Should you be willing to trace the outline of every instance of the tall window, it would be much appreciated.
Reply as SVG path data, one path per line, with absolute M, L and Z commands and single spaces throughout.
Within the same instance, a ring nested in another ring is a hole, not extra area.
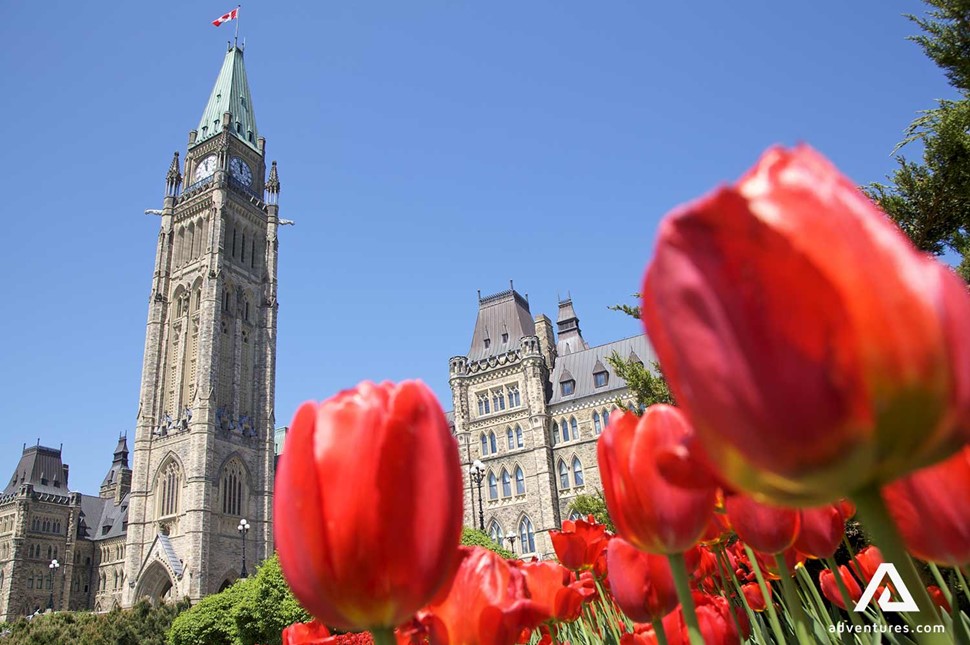
M 594 411 L 593 416 L 594 432 L 597 436 L 601 433 L 602 429 L 601 423 L 600 416 L 598 412 Z
M 165 517 L 177 514 L 179 507 L 179 496 L 181 484 L 180 471 L 178 464 L 173 459 L 164 467 L 159 476 L 159 480 L 156 486 L 158 496 L 158 517 Z
M 575 417 L 571 417 L 570 420 L 571 438 L 574 440 L 579 438 L 578 427 L 577 421 Z
M 552 435 L 553 433 L 552 442 L 553 445 L 560 443 L 560 436 L 559 425 L 554 419 L 552 422 Z
M 489 454 L 488 449 L 488 441 L 486 436 L 483 432 L 480 437 L 481 447 L 481 454 L 484 456 Z
M 505 399 L 503 389 L 499 389 L 492 392 L 492 397 L 493 409 L 496 411 L 504 410 L 506 406 L 505 405 Z
M 519 535 L 522 553 L 535 553 L 535 538 L 533 525 L 530 519 L 526 516 L 519 522 Z
M 515 430 L 516 446 L 520 448 L 524 446 L 523 437 L 523 433 L 521 427 L 518 425 L 516 425 Z
M 507 443 L 507 447 L 510 451 L 515 448 L 514 437 L 512 429 L 510 427 L 506 431 Z
M 562 438 L 563 442 L 570 441 L 570 434 L 568 426 L 566 420 L 562 419 L 560 423 Z
M 504 467 L 501 474 L 502 484 L 502 496 L 508 498 L 506 497 L 511 497 L 511 478 L 508 471 Z
M 237 460 L 233 460 L 228 463 L 223 472 L 221 484 L 222 512 L 229 515 L 238 516 L 243 515 L 244 477 L 245 479 L 244 471 L 241 464 Z
M 521 467 L 516 466 L 515 473 L 515 477 L 516 495 L 524 495 L 526 491 L 525 490 L 524 473 Z
M 561 489 L 570 489 L 570 481 L 568 468 L 565 462 L 560 459 L 558 463 L 559 484 Z
M 500 524 L 496 520 L 492 520 L 489 525 L 488 530 L 489 535 L 494 542 L 500 546 L 501 546 L 504 539 L 504 532 Z
M 511 408 L 517 407 L 521 405 L 520 396 L 519 390 L 517 385 L 513 386 L 508 386 L 507 388 L 508 392 L 509 406 Z
M 490 472 L 488 477 L 488 481 L 489 499 L 494 500 L 498 499 L 498 495 L 497 480 L 495 474 Z
M 584 478 L 582 465 L 578 457 L 574 457 L 572 461 L 573 478 L 575 486 L 580 487 L 584 485 Z
M 490 453 L 497 453 L 497 438 L 494 431 L 489 432 L 489 441 Z

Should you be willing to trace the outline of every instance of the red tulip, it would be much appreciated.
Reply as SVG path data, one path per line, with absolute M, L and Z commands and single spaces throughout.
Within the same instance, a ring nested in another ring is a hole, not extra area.
M 491 551 L 480 547 L 460 547 L 458 568 L 450 585 L 427 608 L 428 614 L 422 620 L 429 628 L 431 645 L 513 645 L 524 629 L 532 629 L 551 617 L 546 609 L 529 599 L 525 576 L 522 571 Z
M 553 546 L 559 560 L 564 566 L 575 571 L 579 571 L 593 568 L 606 547 L 609 538 L 604 525 L 596 523 L 591 515 L 587 520 L 563 520 L 561 531 L 551 530 L 550 535 Z
M 950 604 L 947 600 L 945 595 L 939 587 L 934 585 L 932 585 L 927 587 L 927 591 L 933 603 L 938 607 L 947 613 L 951 613 L 952 609 Z
M 742 591 L 749 607 L 755 612 L 762 612 L 766 610 L 767 604 L 764 594 L 762 594 L 760 586 L 757 582 L 747 583 L 741 586 Z M 771 591 L 771 587 L 767 586 L 770 597 Z
M 850 564 L 853 570 L 864 582 L 868 583 L 874 576 L 879 566 L 884 563 L 884 559 L 879 549 L 874 546 L 868 546 L 857 553 L 854 559 Z
M 800 529 L 794 545 L 797 550 L 814 559 L 824 559 L 833 556 L 840 545 L 844 532 L 845 520 L 842 509 L 836 503 L 824 506 L 808 509 L 803 509 L 800 513 Z
M 819 574 L 819 583 L 822 593 L 828 600 L 844 610 L 848 610 L 844 601 L 833 572 L 829 569 L 824 569 Z M 861 598 L 862 590 L 856 579 L 849 571 L 845 564 L 838 567 L 839 574 L 845 585 L 848 595 L 853 602 L 857 602 Z
M 731 495 L 726 498 L 725 502 L 728 519 L 741 540 L 756 550 L 769 554 L 779 553 L 791 547 L 798 533 L 800 519 L 798 510 L 761 504 L 744 495 Z
M 314 619 L 310 622 L 306 623 L 294 623 L 284 629 L 282 633 L 282 641 L 283 645 L 322 645 L 329 644 L 330 640 L 330 634 L 328 628 Z
M 656 251 L 645 276 L 642 308 L 644 324 L 678 403 L 683 407 L 718 474 L 738 488 L 781 504 L 804 506 L 829 502 L 945 458 L 970 438 L 970 389 L 970 299 L 965 284 L 948 269 L 918 251 L 851 181 L 811 148 L 801 146 L 793 150 L 771 149 L 742 180 L 676 210 L 661 224 Z
M 595 586 L 591 588 L 582 582 L 577 580 L 571 571 L 558 563 L 547 561 L 539 561 L 523 564 L 519 569 L 525 577 L 529 595 L 532 601 L 553 620 L 561 622 L 571 622 L 579 617 L 584 602 L 595 590 Z
M 948 566 L 961 566 L 970 563 L 970 509 L 965 498 L 970 489 L 970 443 L 958 453 L 944 462 L 918 471 L 885 487 L 882 494 L 890 513 L 909 551 L 918 558 Z
M 698 541 L 710 521 L 715 502 L 714 487 L 686 489 L 671 483 L 660 474 L 656 460 L 656 455 L 674 451 L 689 439 L 692 431 L 679 409 L 666 405 L 650 406 L 640 418 L 630 412 L 612 415 L 611 422 L 599 439 L 597 451 L 606 502 L 619 534 L 626 540 L 642 550 L 655 553 L 675 553 L 685 551 Z
M 278 470 L 274 502 L 275 538 L 283 572 L 298 601 L 313 615 L 326 624 L 348 630 L 390 628 L 411 618 L 447 581 L 454 569 L 462 524 L 462 477 L 456 443 L 434 394 L 421 382 L 409 381 L 399 385 L 363 383 L 320 404 L 307 403 L 300 407 L 293 421 Z
M 626 615 L 634 621 L 646 623 L 664 617 L 679 604 L 676 590 L 669 563 L 666 556 L 650 554 L 641 551 L 621 538 L 613 538 L 607 549 L 607 556 L 610 585 L 615 602 Z
M 735 622 L 736 618 L 741 623 L 742 629 L 746 630 L 750 627 L 743 612 L 732 617 L 730 604 L 724 596 L 693 592 L 693 598 L 700 629 L 705 645 L 739 645 L 746 636 L 739 633 Z M 679 609 L 670 613 L 663 621 L 663 625 L 669 645 L 689 645 L 690 641 L 682 610 Z

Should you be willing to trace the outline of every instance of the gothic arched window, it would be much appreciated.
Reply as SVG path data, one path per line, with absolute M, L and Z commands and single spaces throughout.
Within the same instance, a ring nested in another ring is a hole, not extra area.
M 494 473 L 490 472 L 488 476 L 489 500 L 496 500 L 498 497 L 497 479 Z
M 578 427 L 577 421 L 575 417 L 570 417 L 571 438 L 575 440 L 579 438 Z
M 501 526 L 497 521 L 493 519 L 490 523 L 488 529 L 489 535 L 494 542 L 501 546 L 502 542 L 504 539 L 504 532 Z
M 244 493 L 244 484 L 245 474 L 242 466 L 237 460 L 233 459 L 224 468 L 220 484 L 221 488 L 222 512 L 228 515 L 239 516 L 243 514 Z
M 502 486 L 502 497 L 511 497 L 511 478 L 508 471 L 504 467 L 501 474 Z
M 561 434 L 563 442 L 566 442 L 570 440 L 570 434 L 566 419 L 562 419 L 560 423 Z
M 577 487 L 584 486 L 584 479 L 583 470 L 581 462 L 578 457 L 574 457 L 572 461 L 572 465 L 574 485 Z
M 158 517 L 166 517 L 178 514 L 181 483 L 181 475 L 178 463 L 171 459 L 161 470 L 156 483 L 157 507 Z
M 480 437 L 481 447 L 481 453 L 484 457 L 489 454 L 488 449 L 488 441 L 486 436 L 483 432 Z
M 513 431 L 510 427 L 506 429 L 507 445 L 507 449 L 511 450 L 515 448 Z
M 559 484 L 561 489 L 570 489 L 570 483 L 568 467 L 564 461 L 560 459 L 558 463 Z
M 535 552 L 535 543 L 534 528 L 532 523 L 528 516 L 524 516 L 519 524 L 519 536 L 521 548 L 523 554 Z
M 516 446 L 520 448 L 524 446 L 523 437 L 523 433 L 521 427 L 518 425 L 516 425 L 515 430 Z
M 489 445 L 491 453 L 497 453 L 497 439 L 493 430 L 489 434 Z
M 602 429 L 601 423 L 600 416 L 598 412 L 594 411 L 593 415 L 594 433 L 598 435 L 601 433 Z
M 521 495 L 525 494 L 526 490 L 525 491 L 524 473 L 521 467 L 517 466 L 515 470 L 515 476 L 516 494 Z

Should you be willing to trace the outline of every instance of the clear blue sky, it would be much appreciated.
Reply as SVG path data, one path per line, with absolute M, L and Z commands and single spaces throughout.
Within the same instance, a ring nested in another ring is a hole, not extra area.
M 942 75 L 906 37 L 916 30 L 901 14 L 924 9 L 917 0 L 783 2 L 428 1 L 245 3 L 240 22 L 257 122 L 282 178 L 281 216 L 298 222 L 281 234 L 277 422 L 287 425 L 300 401 L 324 398 L 363 379 L 422 378 L 450 409 L 447 359 L 467 352 L 477 308 L 476 289 L 488 294 L 506 288 L 510 279 L 529 296 L 533 312 L 555 316 L 557 294 L 572 293 L 586 339 L 595 344 L 639 333 L 637 323 L 606 308 L 637 290 L 659 220 L 670 208 L 742 173 L 769 144 L 808 141 L 860 183 L 878 180 L 893 168 L 891 150 L 914 115 L 951 93 Z M 150 284 L 159 220 L 141 213 L 161 205 L 165 171 L 201 114 L 234 26 L 212 27 L 210 21 L 234 6 L 231 1 L 194 0 L 147 3 L 5 2 L 0 7 L 0 167 L 4 183 L 0 368 L 0 482 L 10 475 L 24 443 L 64 444 L 73 489 L 96 494 L 119 432 L 134 429 Z

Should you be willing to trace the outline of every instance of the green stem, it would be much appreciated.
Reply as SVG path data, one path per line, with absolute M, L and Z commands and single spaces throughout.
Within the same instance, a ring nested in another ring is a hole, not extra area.
M 744 548 L 756 577 L 760 589 L 766 603 L 766 610 L 769 615 L 769 621 L 777 643 L 786 643 L 787 641 L 781 627 L 777 613 L 771 596 L 757 560 L 756 554 L 749 546 L 745 545 Z
M 681 604 L 685 622 L 687 627 L 691 645 L 704 645 L 704 641 L 699 627 L 689 583 L 689 578 L 682 552 L 677 554 L 668 554 L 668 558 L 677 593 Z
M 830 614 L 827 606 L 818 591 L 808 572 L 804 566 L 800 567 L 796 567 L 796 572 L 795 579 L 799 583 L 799 587 L 803 588 L 803 592 L 806 597 L 813 601 L 810 605 L 812 609 L 813 616 L 820 624 L 824 624 L 826 620 L 830 620 Z M 828 641 L 833 642 L 830 635 Z
M 811 642 L 809 635 L 810 631 L 802 603 L 797 591 L 791 580 L 791 575 L 783 554 L 779 553 L 774 555 L 776 565 L 780 574 L 782 589 L 794 623 L 795 631 L 798 641 L 802 643 L 807 643 Z
M 375 645 L 395 645 L 396 640 L 392 629 L 386 628 L 381 628 L 377 629 L 373 629 L 371 632 Z
M 928 561 L 927 565 L 936 582 L 938 587 L 943 594 L 948 604 L 952 607 L 954 606 L 952 596 L 949 587 L 944 580 L 940 571 L 936 564 Z
M 664 629 L 662 621 L 660 618 L 652 618 L 652 624 L 656 638 L 657 638 L 658 645 L 668 645 L 668 643 Z
M 967 581 L 960 567 L 954 567 L 954 571 L 955 571 L 965 596 L 970 602 L 970 587 L 968 587 Z M 955 607 L 956 605 L 950 605 Z
M 861 626 L 863 623 L 857 612 L 853 610 L 854 606 L 854 602 L 851 598 L 834 557 L 830 557 L 825 559 L 828 569 L 832 572 L 845 606 L 845 610 L 854 626 Z
M 730 567 L 723 562 L 727 557 L 726 552 L 723 546 L 718 546 L 715 550 L 717 564 L 721 573 L 721 577 L 725 580 L 730 579 L 734 586 L 737 595 L 748 617 L 751 626 L 758 639 L 754 642 L 766 643 L 768 642 L 761 631 L 760 625 L 761 621 L 757 619 L 756 614 L 750 606 L 744 593 L 740 583 L 734 574 L 733 570 L 728 572 Z M 739 625 L 738 634 L 743 633 Z
M 911 593 L 918 608 L 914 616 L 912 611 L 909 617 L 918 625 L 942 625 L 940 617 L 933 604 L 912 560 L 906 550 L 902 540 L 892 521 L 878 486 L 872 486 L 858 492 L 853 498 L 864 524 L 875 538 L 875 542 L 880 549 L 886 562 L 894 565 L 901 577 L 904 585 Z M 923 645 L 941 645 L 951 642 L 945 634 L 933 633 L 916 633 L 916 639 Z

